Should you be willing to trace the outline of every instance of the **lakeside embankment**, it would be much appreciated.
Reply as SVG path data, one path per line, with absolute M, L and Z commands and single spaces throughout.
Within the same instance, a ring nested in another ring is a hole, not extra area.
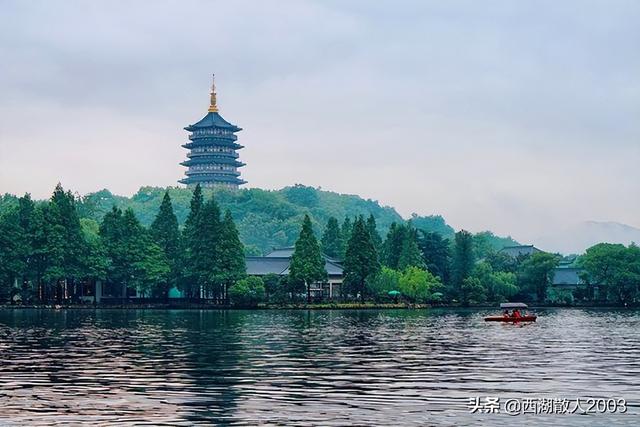
M 271 304 L 264 304 L 256 306 L 223 305 L 207 304 L 178 304 L 174 303 L 160 304 L 156 303 L 150 304 L 139 304 L 101 304 L 97 305 L 89 304 L 33 305 L 0 305 L 0 309 L 35 309 L 58 310 L 74 309 L 87 310 L 139 310 L 143 309 L 156 310 L 272 310 L 357 310 L 396 309 L 452 309 L 475 310 L 499 310 L 498 305 L 478 305 L 464 306 L 451 304 L 441 305 L 393 303 L 330 303 L 308 304 L 285 304 L 281 305 Z M 540 310 L 553 308 L 598 309 L 640 309 L 640 305 L 589 304 L 571 305 L 556 305 L 548 304 L 538 305 L 528 302 L 530 309 Z

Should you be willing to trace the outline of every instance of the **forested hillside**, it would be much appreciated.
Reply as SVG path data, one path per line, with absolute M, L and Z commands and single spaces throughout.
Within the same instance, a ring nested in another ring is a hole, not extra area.
M 288 246 L 293 244 L 298 236 L 301 222 L 306 212 L 310 215 L 314 231 L 319 236 L 331 216 L 341 221 L 347 216 L 352 218 L 359 215 L 367 217 L 371 214 L 375 217 L 379 231 L 384 237 L 393 222 L 402 222 L 402 218 L 392 207 L 382 206 L 376 201 L 353 195 L 345 195 L 300 185 L 296 185 L 278 190 L 246 189 L 231 191 L 221 189 L 215 190 L 215 197 L 222 210 L 230 210 L 248 254 L 260 255 L 275 247 Z M 157 213 L 166 189 L 159 187 L 143 187 L 132 197 L 116 196 L 106 189 L 81 197 L 78 209 L 81 218 L 90 218 L 99 223 L 107 212 L 114 206 L 121 208 L 132 208 L 140 222 L 145 226 L 149 226 Z M 414 215 L 410 218 L 414 227 L 429 232 L 436 232 L 449 239 L 453 237 L 455 230 L 445 222 L 444 218 L 438 215 L 428 216 Z M 182 226 L 187 216 L 192 193 L 190 189 L 174 187 L 168 189 L 179 224 Z M 509 238 L 499 238 L 488 231 L 477 235 L 482 247 L 498 249 L 505 245 L 517 243 Z M 10 195 L 0 196 L 0 212 L 6 207 L 17 203 L 17 197 Z M 214 190 L 204 189 L 204 195 L 208 198 Z

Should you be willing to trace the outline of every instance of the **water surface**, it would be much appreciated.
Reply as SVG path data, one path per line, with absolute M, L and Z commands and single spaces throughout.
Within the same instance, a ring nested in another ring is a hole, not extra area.
M 640 425 L 640 311 L 558 309 L 541 312 L 537 324 L 486 324 L 482 318 L 488 312 L 456 310 L 276 311 L 103 310 L 24 310 L 0 310 L 0 425 L 105 424 L 194 425 L 229 424 L 346 425 L 511 425 L 525 423 L 550 426 L 571 425 Z M 469 398 L 489 396 L 520 399 L 533 398 L 626 398 L 628 406 L 627 414 L 543 415 L 470 414 Z

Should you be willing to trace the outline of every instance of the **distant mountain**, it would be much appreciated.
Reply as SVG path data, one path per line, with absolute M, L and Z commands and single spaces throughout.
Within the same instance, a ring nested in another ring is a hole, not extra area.
M 559 252 L 565 254 L 579 254 L 584 252 L 588 248 L 598 243 L 621 243 L 627 245 L 633 242 L 640 243 L 640 229 L 624 224 L 616 222 L 609 222 L 587 221 L 558 231 L 552 234 L 548 234 L 535 240 L 536 246 L 546 251 Z

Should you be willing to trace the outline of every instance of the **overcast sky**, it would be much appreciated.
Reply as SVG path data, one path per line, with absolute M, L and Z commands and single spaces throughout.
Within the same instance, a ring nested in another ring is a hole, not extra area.
M 244 130 L 239 134 L 244 177 L 251 187 L 274 189 L 297 183 L 374 199 L 397 208 L 401 214 L 442 214 L 452 226 L 477 231 L 488 229 L 527 241 L 551 230 L 585 220 L 619 221 L 640 228 L 640 2 L 631 0 L 520 1 L 285 1 L 0 1 L 0 193 L 31 193 L 38 198 L 48 197 L 57 182 L 82 194 L 106 187 L 116 194 L 132 195 L 142 185 L 170 186 L 182 177 L 187 134 L 182 128 L 206 115 L 211 72 L 216 74 L 221 115 Z

